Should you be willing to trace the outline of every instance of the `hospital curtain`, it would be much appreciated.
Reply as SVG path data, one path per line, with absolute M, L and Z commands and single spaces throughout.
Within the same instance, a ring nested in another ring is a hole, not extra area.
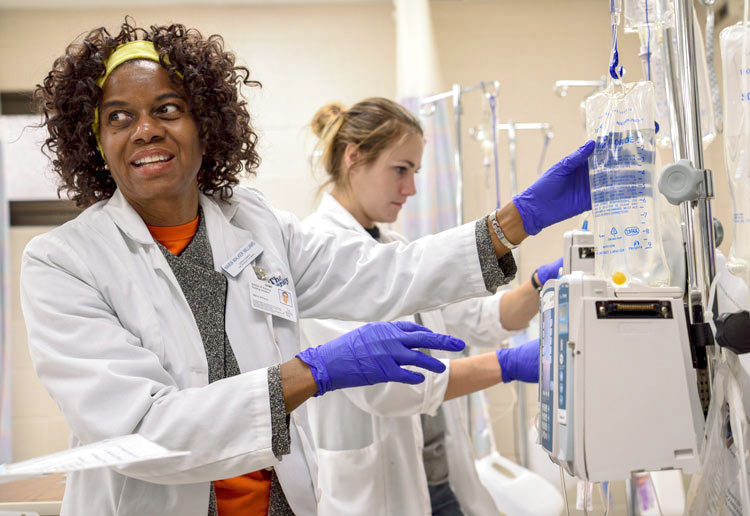
M 438 232 L 456 226 L 456 171 L 454 166 L 450 127 L 450 119 L 446 103 L 441 101 L 422 114 L 420 108 L 421 99 L 439 91 L 441 78 L 428 0 L 394 0 L 396 18 L 397 56 L 397 99 L 419 117 L 423 127 L 426 144 L 420 172 L 415 179 L 417 194 L 409 199 L 402 210 L 401 218 L 404 235 L 411 239 Z
M 12 462 L 11 431 L 11 402 L 10 353 L 10 309 L 9 305 L 10 283 L 9 258 L 10 254 L 9 215 L 6 182 L 4 178 L 3 153 L 2 141 L 0 141 L 0 463 Z

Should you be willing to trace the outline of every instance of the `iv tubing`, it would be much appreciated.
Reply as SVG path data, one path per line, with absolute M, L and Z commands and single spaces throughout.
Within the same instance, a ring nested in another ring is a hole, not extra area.
M 620 7 L 619 0 L 610 0 L 610 7 L 612 30 L 612 41 L 611 60 L 609 70 L 611 78 L 615 80 L 621 80 L 624 75 L 624 68 L 619 66 L 619 57 L 617 41 L 617 35 L 620 19 Z
M 609 500 L 609 484 L 608 482 L 606 490 L 602 487 L 602 483 L 597 483 L 599 495 L 605 508 L 604 515 L 602 516 L 608 516 L 608 512 L 610 507 Z
M 563 494 L 565 504 L 566 508 L 566 512 L 567 516 L 570 516 L 569 504 L 567 496 L 567 492 L 564 477 L 563 467 L 559 466 L 561 486 L 561 490 Z

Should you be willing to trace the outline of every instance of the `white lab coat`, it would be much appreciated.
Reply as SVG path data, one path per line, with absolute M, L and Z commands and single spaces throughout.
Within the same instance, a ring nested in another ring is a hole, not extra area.
M 112 469 L 82 471 L 70 474 L 63 503 L 62 515 L 133 516 L 153 515 L 206 516 L 211 481 L 274 466 L 290 505 L 298 516 L 316 514 L 316 467 L 304 405 L 294 412 L 290 426 L 292 452 L 279 463 L 272 453 L 267 367 L 290 359 L 300 350 L 298 325 L 252 309 L 249 293 L 250 266 L 235 278 L 228 277 L 226 330 L 242 374 L 209 384 L 205 352 L 194 317 L 170 268 L 139 216 L 118 190 L 110 200 L 97 203 L 72 221 L 30 242 L 23 255 L 21 285 L 22 304 L 29 334 L 30 351 L 38 376 L 62 411 L 72 431 L 71 446 L 136 432 L 170 449 L 191 451 L 188 456 Z M 237 187 L 227 203 L 200 196 L 216 270 L 252 238 L 265 250 L 255 263 L 272 275 L 288 279 L 300 316 L 385 320 L 486 292 L 476 249 L 474 223 L 407 246 L 398 244 L 384 246 L 358 238 L 344 239 L 304 231 L 294 215 L 274 210 L 258 191 Z
M 321 491 L 319 514 L 329 516 L 358 516 L 431 515 L 431 508 L 422 455 L 424 445 L 420 414 L 434 415 L 442 402 L 446 426 L 445 443 L 449 466 L 449 480 L 466 516 L 485 516 L 499 513 L 490 495 L 480 482 L 474 464 L 473 446 L 462 420 L 462 399 L 443 401 L 448 381 L 448 370 L 442 374 L 427 373 L 425 382 L 417 385 L 391 384 L 344 390 L 312 400 L 307 406 L 313 438 L 318 452 L 318 487 Z M 471 299 L 434 311 L 420 312 L 423 324 L 434 331 L 458 336 L 471 345 L 496 347 L 512 333 L 502 327 L 499 318 L 499 299 L 502 293 L 495 296 Z M 345 239 L 349 233 L 371 241 L 371 237 L 349 212 L 330 195 L 325 194 L 317 211 L 302 222 L 305 228 L 335 232 Z M 362 324 L 332 320 L 301 320 L 302 348 L 324 343 Z M 381 228 L 382 242 L 405 241 L 402 235 Z M 453 253 L 450 248 L 443 251 L 443 256 Z M 402 318 L 413 321 L 413 316 Z

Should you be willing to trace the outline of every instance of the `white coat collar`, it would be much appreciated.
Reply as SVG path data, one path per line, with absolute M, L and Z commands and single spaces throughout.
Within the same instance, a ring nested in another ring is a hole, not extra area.
M 154 240 L 142 218 L 124 197 L 118 188 L 107 202 L 105 208 L 106 212 L 110 215 L 115 223 L 128 237 L 137 242 L 143 244 L 154 244 Z M 216 210 L 222 214 L 228 221 L 232 219 L 240 205 L 231 198 L 227 202 L 223 202 L 218 204 L 211 198 L 199 192 L 199 201 L 201 206 L 205 212 Z
M 327 218 L 336 225 L 342 228 L 356 231 L 364 235 L 370 235 L 365 229 L 348 210 L 341 205 L 331 194 L 324 192 L 321 202 L 317 210 L 318 213 Z

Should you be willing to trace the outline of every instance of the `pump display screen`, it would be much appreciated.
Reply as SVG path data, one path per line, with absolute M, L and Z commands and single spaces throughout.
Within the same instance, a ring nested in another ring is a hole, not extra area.
M 540 384 L 541 412 L 540 439 L 543 447 L 549 452 L 553 453 L 552 424 L 553 420 L 554 370 L 553 352 L 554 336 L 554 289 L 546 290 L 542 297 L 541 350 L 541 373 Z

